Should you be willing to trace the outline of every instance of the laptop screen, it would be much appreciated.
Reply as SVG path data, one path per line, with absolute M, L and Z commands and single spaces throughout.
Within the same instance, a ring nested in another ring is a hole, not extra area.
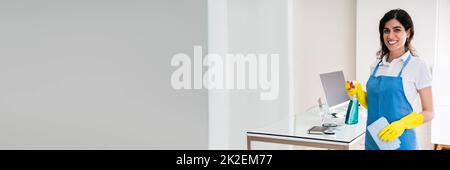
M 337 72 L 333 72 L 321 74 L 320 73 L 320 77 L 325 94 L 326 100 L 329 106 L 331 107 L 345 102 L 349 100 L 350 99 L 345 88 L 345 80 L 344 76 L 343 71 L 335 71 Z

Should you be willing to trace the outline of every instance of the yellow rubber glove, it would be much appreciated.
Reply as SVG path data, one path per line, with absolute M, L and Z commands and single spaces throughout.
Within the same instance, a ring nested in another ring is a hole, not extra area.
M 368 108 L 367 101 L 367 95 L 365 91 L 362 88 L 361 84 L 358 82 L 357 81 L 354 85 L 354 87 L 351 87 L 350 83 L 351 82 L 347 81 L 345 86 L 348 92 L 349 97 L 350 96 L 354 96 L 355 94 L 360 104 L 366 109 Z
M 422 124 L 423 122 L 423 115 L 415 112 L 413 112 L 399 120 L 391 123 L 391 124 L 382 129 L 378 135 L 382 141 L 391 141 L 399 137 L 403 133 L 405 129 L 411 129 L 416 127 Z

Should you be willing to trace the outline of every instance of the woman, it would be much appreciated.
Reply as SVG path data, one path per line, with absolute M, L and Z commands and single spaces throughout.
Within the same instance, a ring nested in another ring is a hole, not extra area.
M 398 138 L 401 142 L 399 150 L 414 150 L 418 149 L 416 133 L 414 129 L 425 122 L 432 120 L 433 116 L 433 106 L 431 84 L 431 75 L 425 63 L 417 57 L 415 52 L 411 45 L 414 34 L 414 26 L 411 18 L 407 12 L 401 9 L 395 9 L 386 13 L 380 21 L 379 26 L 381 49 L 377 54 L 380 58 L 371 65 L 371 75 L 366 85 L 367 93 L 363 91 L 360 84 L 356 83 L 355 87 L 348 90 L 350 96 L 356 95 L 361 103 L 368 111 L 367 126 L 384 116 L 390 124 L 382 129 L 377 136 L 383 141 L 391 141 Z M 365 146 L 366 150 L 377 150 L 379 149 L 372 136 L 366 133 Z M 415 100 L 419 93 L 422 106 L 422 113 L 413 112 L 412 104 Z M 348 82 L 345 86 L 349 87 Z

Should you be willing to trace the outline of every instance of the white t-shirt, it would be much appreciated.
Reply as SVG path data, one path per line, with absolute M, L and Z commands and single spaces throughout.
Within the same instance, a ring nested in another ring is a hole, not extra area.
M 432 77 L 429 69 L 427 65 L 424 61 L 417 57 L 411 56 L 410 60 L 403 70 L 401 75 L 403 80 L 403 85 L 406 97 L 412 106 L 417 97 L 418 90 L 428 87 L 432 85 Z M 386 60 L 387 57 L 383 57 L 383 61 L 381 62 L 379 67 L 375 75 L 376 76 L 382 75 L 387 76 L 398 76 L 399 73 L 403 65 L 410 53 L 408 50 L 407 52 L 400 57 L 393 60 L 389 64 Z M 371 73 L 370 71 L 371 76 L 376 65 L 381 61 L 378 58 L 370 67 Z

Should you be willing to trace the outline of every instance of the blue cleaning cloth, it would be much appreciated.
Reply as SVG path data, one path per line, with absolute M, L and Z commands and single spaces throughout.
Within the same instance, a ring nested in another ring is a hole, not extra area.
M 399 139 L 398 138 L 389 142 L 381 141 L 378 135 L 378 134 L 382 129 L 388 125 L 389 125 L 389 123 L 385 117 L 382 117 L 380 118 L 368 126 L 367 128 L 370 134 L 380 150 L 394 150 L 399 148 L 401 143 Z

